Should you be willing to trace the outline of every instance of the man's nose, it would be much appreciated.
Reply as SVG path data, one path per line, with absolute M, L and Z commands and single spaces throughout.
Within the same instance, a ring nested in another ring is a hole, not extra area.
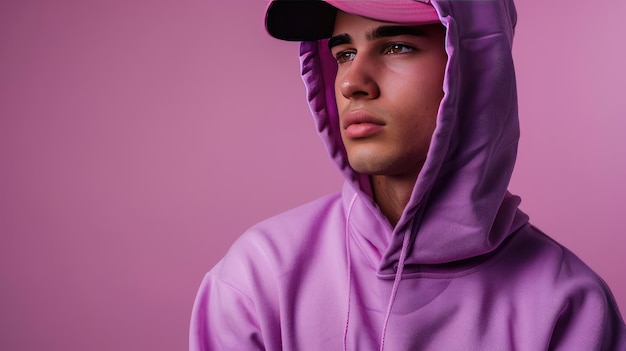
M 377 98 L 380 94 L 380 89 L 375 78 L 374 71 L 376 70 L 375 63 L 363 56 L 357 56 L 350 62 L 345 64 L 350 65 L 343 70 L 340 68 L 337 77 L 337 82 L 339 90 L 346 99 L 360 98 L 367 99 L 372 99 Z

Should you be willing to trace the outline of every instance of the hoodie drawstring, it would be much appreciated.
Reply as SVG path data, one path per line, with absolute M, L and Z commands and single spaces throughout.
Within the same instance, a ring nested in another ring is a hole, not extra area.
M 410 240 L 410 230 L 406 230 L 404 235 L 402 248 L 400 254 L 399 260 L 389 301 L 383 324 L 380 342 L 380 351 L 384 351 L 384 346 L 387 328 L 393 305 L 395 301 L 401 280 Z M 350 241 L 350 230 L 349 228 L 350 218 L 355 202 L 359 194 L 355 194 L 352 199 L 349 205 L 346 217 L 345 237 L 346 241 L 347 268 L 348 278 L 348 295 L 346 321 L 343 336 L 343 351 L 347 351 L 347 340 L 350 320 L 352 275 Z
M 348 296 L 347 311 L 346 320 L 343 337 L 343 350 L 347 351 L 347 338 L 349 326 L 350 317 L 351 299 L 351 283 L 352 277 L 351 262 L 351 258 L 349 232 L 349 222 L 352 210 L 358 196 L 359 195 L 355 194 L 352 199 L 348 208 L 346 219 L 345 235 L 346 243 L 347 264 L 348 278 Z
M 402 247 L 396 272 L 389 302 L 384 320 L 383 325 L 380 343 L 380 351 L 384 351 L 384 346 L 387 328 L 391 313 L 393 305 L 395 301 L 402 276 L 404 265 L 408 251 L 408 249 L 410 238 L 410 230 L 406 230 L 404 235 Z

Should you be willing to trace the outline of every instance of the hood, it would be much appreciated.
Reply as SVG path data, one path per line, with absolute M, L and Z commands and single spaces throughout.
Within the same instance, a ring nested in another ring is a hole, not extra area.
M 349 165 L 345 149 L 341 139 L 333 85 L 337 64 L 328 49 L 326 40 L 302 42 L 300 53 L 303 79 L 307 88 L 308 101 L 319 133 L 331 158 L 344 176 L 352 191 L 356 193 L 365 211 L 355 211 L 348 220 L 356 222 L 358 235 L 377 247 L 379 258 L 379 274 L 393 274 L 393 266 L 402 261 L 399 256 L 406 255 L 403 265 L 438 265 L 471 259 L 494 251 L 513 233 L 527 222 L 527 217 L 518 210 L 519 198 L 508 194 L 507 189 L 515 162 L 519 133 L 516 85 L 511 50 L 517 13 L 511 0 L 477 1 L 433 1 L 433 5 L 447 30 L 445 45 L 448 58 L 444 81 L 444 96 L 439 107 L 437 122 L 425 163 L 418 177 L 409 202 L 394 229 L 387 223 L 374 202 L 368 176 L 354 171 Z M 408 240 L 408 250 L 402 250 L 404 240 Z

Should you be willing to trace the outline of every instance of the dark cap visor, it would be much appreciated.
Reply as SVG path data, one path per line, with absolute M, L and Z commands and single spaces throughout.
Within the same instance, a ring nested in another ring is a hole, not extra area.
M 328 38 L 332 36 L 337 9 L 331 5 L 323 1 L 317 0 L 280 0 L 271 2 L 266 11 L 265 24 L 267 32 L 272 36 L 278 39 L 290 41 L 313 41 Z

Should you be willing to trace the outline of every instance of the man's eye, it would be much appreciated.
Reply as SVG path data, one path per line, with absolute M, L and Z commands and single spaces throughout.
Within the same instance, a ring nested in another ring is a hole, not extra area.
M 351 61 L 355 58 L 357 52 L 350 50 L 339 51 L 335 56 L 336 61 L 340 64 Z
M 412 47 L 402 44 L 395 43 L 387 46 L 384 51 L 385 54 L 393 55 L 396 54 L 402 54 L 414 51 L 415 49 Z

